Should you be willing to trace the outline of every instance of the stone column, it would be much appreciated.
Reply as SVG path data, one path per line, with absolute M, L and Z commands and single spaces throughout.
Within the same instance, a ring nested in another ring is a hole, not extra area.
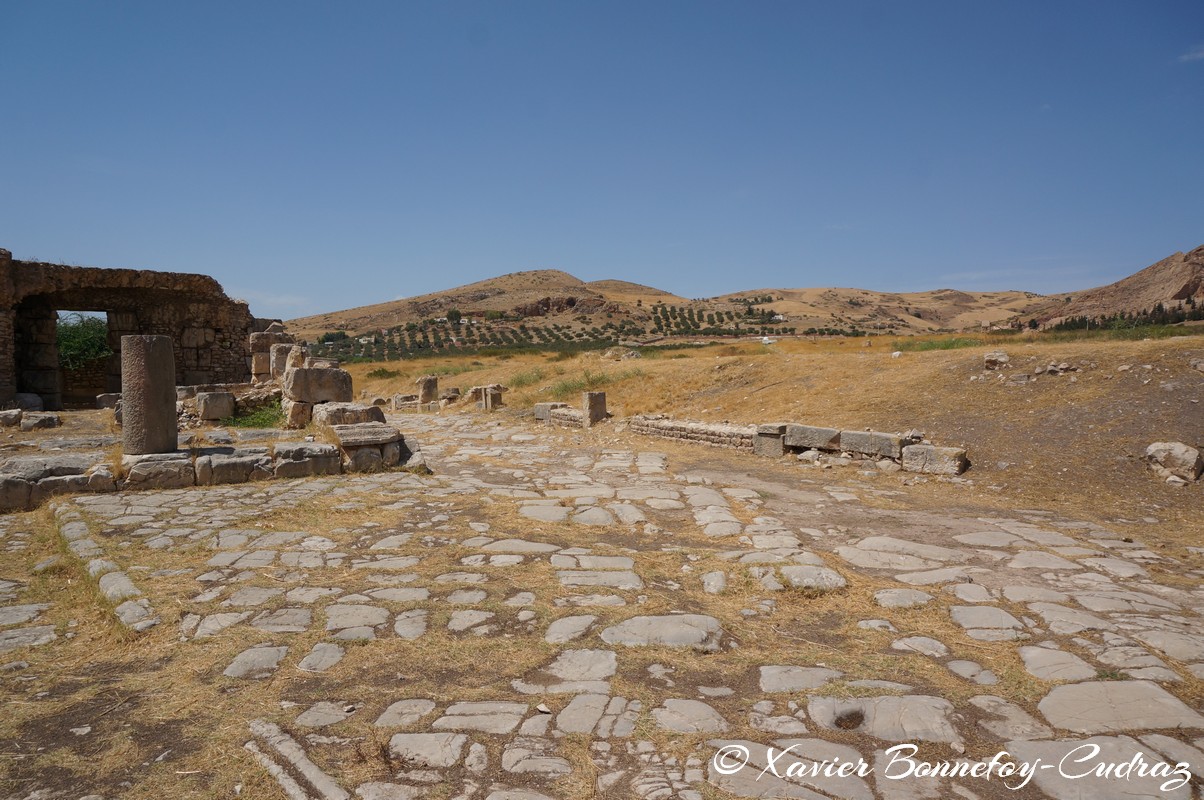
M 166 336 L 133 335 L 121 337 L 122 375 L 123 452 L 128 455 L 174 452 L 178 445 L 175 380 L 175 367 L 172 340 Z
M 583 427 L 588 428 L 607 419 L 606 392 L 583 392 L 582 400 Z
M 416 384 L 418 387 L 418 402 L 420 406 L 437 401 L 438 387 L 438 376 L 428 375 L 417 379 Z

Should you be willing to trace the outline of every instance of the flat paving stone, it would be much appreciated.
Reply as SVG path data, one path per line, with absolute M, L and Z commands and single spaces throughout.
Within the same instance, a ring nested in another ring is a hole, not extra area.
M 790 565 L 779 568 L 780 573 L 792 587 L 820 591 L 831 591 L 843 588 L 848 585 L 846 579 L 838 573 L 830 568 L 810 565 Z
M 275 671 L 288 650 L 288 646 L 268 646 L 260 645 L 245 650 L 236 656 L 234 660 L 225 670 L 223 674 L 229 677 L 237 678 L 260 679 L 270 677 Z
M 551 523 L 556 523 L 565 521 L 569 516 L 571 509 L 560 506 L 539 506 L 525 505 L 519 508 L 520 515 L 533 520 Z
M 32 621 L 38 617 L 41 613 L 50 608 L 50 604 L 27 604 L 23 605 L 0 606 L 0 626 L 8 626 L 21 624 Z
M 309 708 L 297 717 L 295 724 L 304 727 L 326 727 L 343 721 L 353 715 L 358 707 L 346 703 L 325 701 L 320 701 Z
M 526 703 L 504 702 L 462 702 L 451 705 L 441 717 L 432 724 L 433 729 L 442 730 L 471 731 L 494 734 L 510 733 L 518 727 L 528 709 Z
M 947 646 L 941 642 L 930 637 L 918 636 L 900 638 L 891 644 L 891 649 L 906 652 L 913 652 L 935 658 L 941 658 L 947 656 L 949 652 Z
M 727 731 L 729 727 L 726 721 L 710 706 L 700 701 L 689 699 L 670 698 L 665 700 L 663 705 L 652 710 L 652 715 L 658 726 L 662 729 L 680 733 L 721 733 Z
M 388 621 L 390 615 L 388 610 L 376 606 L 334 603 L 326 607 L 325 611 L 327 619 L 326 630 L 331 631 L 362 627 L 373 628 Z
M 345 649 L 333 643 L 317 643 L 298 665 L 298 669 L 305 671 L 318 673 L 326 671 L 337 664 L 344 657 Z
M 886 589 L 875 592 L 874 599 L 876 604 L 885 608 L 908 608 L 921 606 L 930 602 L 934 599 L 933 595 L 914 589 Z
M 845 777 L 814 768 L 820 764 L 856 764 L 864 758 L 855 748 L 815 738 L 782 738 L 768 744 L 744 740 L 713 739 L 706 743 L 715 755 L 706 761 L 706 782 L 735 797 L 762 798 L 798 798 L 802 800 L 820 800 L 824 798 L 841 798 L 845 800 L 875 800 L 875 795 L 869 784 L 854 772 L 846 773 Z M 920 800 L 918 795 L 901 795 L 897 800 Z
M 377 727 L 406 727 L 417 723 L 420 719 L 433 711 L 437 705 L 429 699 L 403 699 L 392 703 L 378 718 L 373 724 Z
M 567 587 L 607 587 L 628 590 L 638 590 L 644 587 L 643 581 L 633 572 L 582 570 L 563 570 L 556 573 L 560 584 Z
M 601 639 L 608 644 L 618 644 L 630 646 L 662 645 L 672 647 L 688 647 L 708 652 L 719 650 L 719 642 L 724 632 L 718 620 L 710 616 L 693 614 L 658 616 L 638 616 L 602 630 Z
M 495 616 L 494 612 L 489 612 L 480 610 L 470 609 L 468 610 L 457 610 L 452 614 L 447 627 L 449 631 L 456 632 L 462 632 L 468 630 L 484 623 Z
M 970 698 L 970 703 L 991 717 L 982 719 L 977 723 L 985 730 L 1002 741 L 1017 739 L 1044 739 L 1053 737 L 1053 730 L 1037 720 L 1018 706 L 1000 697 L 989 695 L 981 695 Z
M 561 644 L 566 643 L 582 636 L 592 625 L 596 621 L 597 617 L 593 615 L 576 615 L 561 618 L 554 621 L 549 625 L 545 635 L 545 641 L 555 644 Z
M 862 698 L 811 697 L 807 707 L 810 718 L 825 729 L 862 732 L 879 739 L 898 742 L 932 741 L 943 742 L 960 742 L 961 738 L 952 721 L 953 705 L 946 699 L 923 695 L 905 695 Z
M 994 606 L 954 606 L 950 608 L 951 617 L 956 624 L 965 629 L 982 629 L 987 628 L 1010 629 L 1024 629 L 1023 623 L 1007 612 Z
M 998 683 L 998 676 L 990 670 L 986 669 L 980 664 L 974 661 L 966 660 L 953 660 L 946 663 L 946 667 L 955 674 L 981 685 L 994 685 Z
M 842 676 L 840 671 L 826 668 L 785 665 L 767 665 L 759 668 L 759 685 L 762 692 L 773 693 L 796 692 L 821 688 L 825 684 Z
M 21 648 L 45 645 L 55 640 L 57 636 L 54 626 L 33 626 L 24 628 L 18 628 L 0 631 L 0 653 L 4 653 Z
M 283 608 L 275 611 L 262 613 L 251 620 L 250 625 L 258 630 L 278 633 L 301 632 L 308 630 L 312 623 L 312 611 L 307 608 Z
M 1157 684 L 1144 681 L 1099 681 L 1057 686 L 1038 703 L 1038 709 L 1053 727 L 1079 733 L 1091 734 L 1134 730 L 1187 729 L 1204 729 L 1204 718 Z
M 1062 650 L 1031 646 L 1018 648 L 1027 671 L 1035 677 L 1047 681 L 1079 681 L 1096 677 L 1097 671 L 1080 658 L 1071 653 Z
M 1008 741 L 1005 748 L 1017 762 L 1062 765 L 1053 769 L 1035 769 L 1030 787 L 1055 800 L 1082 800 L 1086 798 L 1147 798 L 1151 800 L 1188 800 L 1193 796 L 1190 782 L 1168 779 L 1168 774 L 1152 775 L 1147 768 L 1145 776 L 1138 769 L 1126 770 L 1126 776 L 1120 779 L 1113 774 L 1099 776 L 1092 768 L 1096 765 L 1127 765 L 1162 761 L 1148 747 L 1128 736 L 1098 736 L 1087 739 L 1056 741 Z
M 445 769 L 459 764 L 464 747 L 468 742 L 468 735 L 461 733 L 406 733 L 392 735 L 389 746 L 392 754 L 404 763 L 417 767 Z

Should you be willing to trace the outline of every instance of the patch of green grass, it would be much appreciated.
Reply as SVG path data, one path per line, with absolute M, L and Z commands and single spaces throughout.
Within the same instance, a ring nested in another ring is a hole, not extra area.
M 1092 340 L 1137 341 L 1148 339 L 1160 339 L 1191 336 L 1204 336 L 1204 325 L 1150 325 L 1145 326 L 1118 328 L 1109 328 L 1086 330 L 1041 332 L 1034 337 L 1034 341 L 1068 342 Z
M 642 376 L 646 373 L 642 369 L 634 368 L 612 373 L 604 372 L 592 372 L 586 368 L 580 377 L 566 378 L 557 382 L 548 388 L 548 392 L 557 399 L 562 400 L 586 391 L 595 391 L 607 385 Z
M 376 368 L 366 373 L 366 377 L 370 379 L 387 379 L 396 378 L 401 375 L 401 371 L 397 370 L 392 370 L 382 367 Z
M 533 385 L 544 379 L 546 375 L 544 370 L 539 367 L 519 372 L 509 378 L 507 385 L 511 388 L 522 388 Z
M 892 344 L 893 350 L 906 351 L 916 351 L 949 350 L 981 346 L 989 343 L 981 338 L 955 337 L 945 338 L 926 340 L 895 340 Z
M 260 407 L 244 414 L 237 414 L 233 417 L 220 420 L 222 426 L 238 428 L 276 428 L 281 426 L 285 420 L 284 414 L 279 400 L 268 405 Z

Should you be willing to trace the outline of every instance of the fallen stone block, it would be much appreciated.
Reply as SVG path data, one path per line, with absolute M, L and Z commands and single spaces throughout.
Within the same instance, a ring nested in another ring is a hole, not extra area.
M 840 437 L 841 431 L 837 429 L 795 424 L 788 424 L 784 436 L 784 445 L 789 449 L 807 450 L 836 451 L 840 449 Z
M 243 483 L 255 480 L 263 480 L 273 477 L 272 460 L 265 450 L 258 454 L 232 455 L 202 455 L 197 458 L 195 464 L 196 485 L 213 485 Z
M 533 404 L 535 419 L 541 421 L 551 421 L 551 413 L 554 409 L 561 408 L 567 408 L 569 404 L 561 402 L 546 402 Z
M 196 395 L 197 414 L 203 420 L 219 420 L 233 417 L 235 412 L 235 395 L 230 392 L 203 392 Z
M 430 374 L 417 379 L 415 383 L 418 387 L 418 404 L 424 404 L 436 401 L 438 392 L 438 377 Z
M 254 354 L 270 354 L 272 346 L 278 344 L 291 344 L 295 341 L 292 336 L 282 331 L 266 332 L 251 333 L 248 338 L 250 350 Z M 266 371 L 270 371 L 270 366 Z
M 121 399 L 121 393 L 103 393 L 96 396 L 96 409 L 114 408 Z
M 418 396 L 411 394 L 406 395 L 400 394 L 395 394 L 392 398 L 392 409 L 395 411 L 405 410 L 410 411 L 416 410 L 418 402 Z
M 24 432 L 41 429 L 49 429 L 61 426 L 61 419 L 58 414 L 51 413 L 23 412 L 20 422 L 20 429 Z
M 363 423 L 331 426 L 332 431 L 340 446 L 345 449 L 350 448 L 369 446 L 379 446 L 399 441 L 402 437 L 400 431 L 395 427 L 379 422 L 367 422 Z
M 15 427 L 20 425 L 24 411 L 17 407 L 16 409 L 8 409 L 0 411 L 0 427 Z
M 280 443 L 275 446 L 274 451 L 273 471 L 276 478 L 293 478 L 319 475 L 342 474 L 342 457 L 337 447 L 329 444 L 307 443 Z
M 914 444 L 902 448 L 902 467 L 904 471 L 945 475 L 958 475 L 964 472 L 970 465 L 964 449 L 951 447 L 937 447 L 930 444 Z
M 1010 361 L 1009 355 L 1003 351 L 995 351 L 984 354 L 984 368 L 988 370 L 999 370 L 1006 366 Z
M 872 456 L 898 459 L 902 454 L 903 440 L 901 436 L 891 434 L 868 431 L 842 431 L 840 435 L 840 450 L 851 453 Z
M 314 423 L 327 426 L 357 424 L 371 422 L 385 423 L 384 411 L 377 405 L 364 405 L 352 403 L 321 403 L 313 407 L 312 418 Z
M 1204 470 L 1204 463 L 1199 450 L 1180 442 L 1155 442 L 1147 447 L 1144 460 L 1163 478 L 1176 477 L 1185 481 L 1196 481 Z
M 281 406 L 284 417 L 284 428 L 289 429 L 300 429 L 309 425 L 312 419 L 313 407 L 311 403 L 282 399 Z
M 31 483 L 21 478 L 5 475 L 0 475 L 0 512 L 21 511 L 31 509 Z
M 160 489 L 183 488 L 195 485 L 195 472 L 192 460 L 187 453 L 165 453 L 146 456 L 123 456 L 123 464 L 127 469 L 125 482 L 127 487 L 133 489 Z
M 770 423 L 757 426 L 753 441 L 753 450 L 755 455 L 778 458 L 784 455 L 784 436 L 788 425 L 784 423 Z
M 351 402 L 353 398 L 351 375 L 343 370 L 335 368 L 295 368 L 286 370 L 282 383 L 284 396 L 290 400 L 311 403 L 334 402 Z

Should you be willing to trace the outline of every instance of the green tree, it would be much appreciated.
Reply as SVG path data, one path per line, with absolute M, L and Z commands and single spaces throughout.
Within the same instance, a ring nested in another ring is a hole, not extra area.
M 57 327 L 57 345 L 61 365 L 69 369 L 76 369 L 93 360 L 112 353 L 107 342 L 108 327 L 105 319 L 76 312 L 70 312 L 60 316 Z

